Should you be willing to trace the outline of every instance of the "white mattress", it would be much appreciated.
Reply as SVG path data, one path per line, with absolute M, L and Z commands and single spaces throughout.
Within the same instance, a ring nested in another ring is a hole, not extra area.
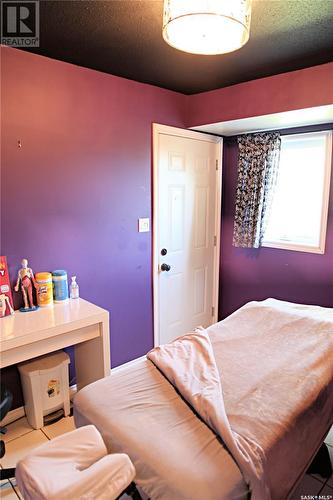
M 239 434 L 253 440 L 261 446 L 266 456 L 265 472 L 272 498 L 278 500 L 287 498 L 296 482 L 302 475 L 333 421 L 333 309 L 296 305 L 270 299 L 262 302 L 251 302 L 223 321 L 208 328 L 221 378 L 226 411 L 232 428 Z M 111 376 L 86 387 L 77 394 L 74 400 L 74 413 L 76 425 L 94 424 L 101 433 L 110 452 L 125 452 L 130 456 L 137 470 L 136 481 L 153 500 L 214 500 L 246 498 L 247 489 L 237 465 L 214 433 L 207 427 L 181 398 L 173 387 L 150 361 L 142 359 L 126 368 L 113 372 Z
M 133 462 L 137 471 L 136 482 L 150 497 L 166 500 L 213 500 L 246 498 L 247 490 L 241 474 L 236 464 L 213 432 L 201 421 L 178 395 L 175 390 L 148 360 L 142 359 L 124 369 L 114 371 L 111 376 L 88 386 L 79 392 L 75 397 L 74 414 L 76 426 L 81 426 L 93 423 L 101 433 L 109 452 L 126 452 Z

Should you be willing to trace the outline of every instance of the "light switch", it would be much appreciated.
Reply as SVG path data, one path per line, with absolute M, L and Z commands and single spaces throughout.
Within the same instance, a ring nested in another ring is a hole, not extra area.
M 138 223 L 138 231 L 141 232 L 149 232 L 150 230 L 150 223 L 149 218 L 139 218 Z

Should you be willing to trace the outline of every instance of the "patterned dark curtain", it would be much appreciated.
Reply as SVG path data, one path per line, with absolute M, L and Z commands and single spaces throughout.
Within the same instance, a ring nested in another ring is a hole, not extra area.
M 233 238 L 233 246 L 240 247 L 257 248 L 261 246 L 266 226 L 277 177 L 281 145 L 280 134 L 269 132 L 243 135 L 238 137 L 239 154 L 238 165 L 238 181 L 236 195 L 235 214 Z

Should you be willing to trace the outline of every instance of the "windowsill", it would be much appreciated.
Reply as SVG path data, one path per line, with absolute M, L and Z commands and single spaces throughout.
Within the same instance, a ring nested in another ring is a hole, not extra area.
M 262 243 L 262 247 L 273 248 L 294 251 L 312 253 L 319 254 L 323 255 L 325 253 L 325 249 L 324 246 L 320 246 L 316 247 L 307 245 L 303 245 L 289 242 L 272 242 L 266 241 Z

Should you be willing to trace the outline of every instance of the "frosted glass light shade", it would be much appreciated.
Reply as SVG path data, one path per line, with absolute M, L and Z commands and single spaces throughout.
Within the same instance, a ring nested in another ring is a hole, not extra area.
M 163 33 L 164 40 L 173 47 L 183 51 L 196 54 L 213 55 L 231 52 L 240 48 L 247 42 L 249 38 L 251 11 L 251 0 L 164 0 Z

